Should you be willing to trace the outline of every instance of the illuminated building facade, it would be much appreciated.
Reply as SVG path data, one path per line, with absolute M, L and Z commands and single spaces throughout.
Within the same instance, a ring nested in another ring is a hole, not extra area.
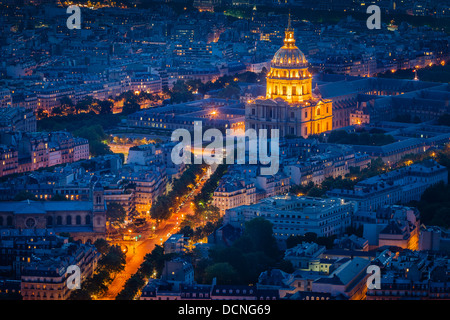
M 294 31 L 291 27 L 289 21 L 289 25 L 285 32 L 284 45 L 277 51 L 272 60 L 270 71 L 267 76 L 266 99 L 258 99 L 254 101 L 249 101 L 246 106 L 246 129 L 269 129 L 279 129 L 280 136 L 293 135 L 306 137 L 310 135 L 332 130 L 332 100 L 322 99 L 318 91 L 312 89 L 312 76 L 308 70 L 308 63 L 304 55 L 295 44 Z

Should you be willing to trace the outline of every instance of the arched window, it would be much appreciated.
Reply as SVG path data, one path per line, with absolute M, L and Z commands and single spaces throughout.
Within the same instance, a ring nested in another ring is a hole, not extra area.
M 76 218 L 76 225 L 80 225 L 81 223 L 81 216 L 77 215 Z
M 91 217 L 88 215 L 86 215 L 85 219 L 85 223 L 86 225 L 90 225 L 91 223 Z
M 67 215 L 66 218 L 66 225 L 72 225 L 72 217 L 69 215 Z
M 52 216 L 48 216 L 47 219 L 47 226 L 52 226 L 53 224 L 53 217 Z
M 13 224 L 13 218 L 10 216 L 8 216 L 6 222 L 7 222 L 7 226 L 12 226 Z
M 62 217 L 61 216 L 57 216 L 56 223 L 58 225 L 62 225 Z
M 317 115 L 320 116 L 320 108 L 318 108 L 317 111 Z

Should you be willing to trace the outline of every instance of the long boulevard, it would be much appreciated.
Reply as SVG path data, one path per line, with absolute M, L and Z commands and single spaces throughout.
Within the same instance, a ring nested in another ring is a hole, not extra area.
M 146 254 L 151 252 L 157 244 L 161 245 L 173 234 L 177 232 L 179 228 L 179 224 L 187 214 L 192 214 L 192 210 L 190 204 L 195 195 L 199 193 L 207 178 L 205 174 L 194 190 L 188 195 L 179 210 L 175 211 L 171 218 L 155 230 L 155 237 L 147 238 L 132 245 L 133 242 L 129 242 L 125 268 L 122 272 L 116 275 L 113 281 L 110 285 L 106 294 L 99 300 L 114 300 L 119 293 L 130 276 L 136 273 L 143 261 Z M 113 242 L 110 244 L 117 244 Z

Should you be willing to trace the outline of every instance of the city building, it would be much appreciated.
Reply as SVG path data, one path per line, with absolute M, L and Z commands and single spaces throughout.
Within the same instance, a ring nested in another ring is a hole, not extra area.
M 300 196 L 300 197 L 287 195 L 283 196 L 276 196 L 261 200 L 258 204 L 246 205 L 227 210 L 223 219 L 224 224 L 228 223 L 235 227 L 243 228 L 245 222 L 253 219 L 257 217 L 261 217 L 269 221 L 273 224 L 273 233 L 276 239 L 281 242 L 280 245 L 290 236 L 303 235 L 309 232 L 314 232 L 320 237 L 324 236 L 339 235 L 343 234 L 347 227 L 351 226 L 351 217 L 354 211 L 353 203 L 337 198 L 324 199 Z
M 139 111 L 128 116 L 127 121 L 128 126 L 134 128 L 144 128 L 162 130 L 186 129 L 193 132 L 195 122 L 200 122 L 203 127 L 210 127 L 228 129 L 235 131 L 244 130 L 245 126 L 245 112 L 242 103 L 233 100 L 217 99 L 207 99 L 179 104 L 157 107 Z
M 79 244 L 71 244 L 67 243 L 63 247 L 54 250 L 48 253 L 43 253 L 40 257 L 36 258 L 23 268 L 21 276 L 21 294 L 24 300 L 67 300 L 72 292 L 69 285 L 70 274 L 67 270 L 69 266 L 76 266 L 80 268 L 80 279 L 81 283 L 94 274 L 100 255 L 93 245 Z
M 420 197 L 427 188 L 440 182 L 448 183 L 448 170 L 444 167 L 432 160 L 428 160 L 395 170 L 358 182 L 353 190 L 335 189 L 327 192 L 327 196 L 338 197 L 357 203 L 357 210 L 369 212 L 377 209 L 385 205 L 391 205 L 399 203 L 407 203 L 413 200 L 420 200 Z
M 76 138 L 67 132 L 40 132 L 14 131 L 0 132 L 0 145 L 3 145 L 4 154 L 5 160 L 3 164 L 4 168 L 0 173 L 0 177 L 15 173 L 22 173 L 36 170 L 42 168 L 71 163 L 85 159 L 89 159 L 89 140 L 82 138 Z M 36 122 L 34 117 L 34 127 Z
M 398 247 L 403 249 L 418 250 L 419 246 L 420 215 L 418 209 L 411 207 L 407 207 L 396 205 L 385 205 L 372 212 L 366 212 L 360 211 L 356 212 L 353 218 L 353 222 L 355 226 L 363 226 L 363 237 L 368 240 L 369 249 L 386 246 Z
M 305 56 L 295 44 L 294 33 L 289 21 L 289 25 L 285 32 L 284 46 L 277 51 L 272 60 L 271 67 L 267 77 L 266 99 L 258 99 L 245 105 L 246 129 L 268 129 L 269 134 L 271 129 L 279 129 L 279 136 L 294 135 L 306 138 L 311 135 L 333 130 L 333 113 L 331 100 L 326 100 L 322 98 L 317 90 L 312 91 L 312 79 Z
M 394 257 L 390 263 L 381 269 L 380 287 L 367 289 L 367 300 L 448 300 L 450 297 L 448 270 L 448 258 L 440 254 L 433 253 L 426 251 L 416 251 L 404 250 Z
M 175 253 L 182 254 L 186 252 L 187 239 L 181 234 L 176 234 L 172 235 L 165 241 L 163 245 L 165 254 Z
M 306 271 L 316 271 L 329 273 L 325 270 L 310 270 L 310 265 L 312 261 L 318 259 L 325 250 L 325 246 L 320 246 L 315 243 L 308 243 L 304 242 L 304 243 L 298 245 L 285 251 L 284 259 L 291 262 L 294 268 Z
M 371 264 L 367 259 L 355 258 L 348 261 L 340 266 L 329 275 L 315 280 L 312 284 L 312 292 L 328 293 L 334 296 L 341 296 L 345 299 L 354 300 L 365 300 L 367 289 L 367 279 L 369 275 L 367 272 L 367 267 Z
M 13 131 L 32 132 L 36 132 L 37 125 L 36 118 L 32 110 L 19 107 L 12 108 L 0 108 L 0 131 Z
M 106 229 L 106 207 L 103 192 L 103 188 L 98 182 L 93 186 L 92 198 L 88 201 L 33 201 L 29 200 L 19 201 L 10 201 L 2 202 L 0 209 L 0 227 L 14 229 L 52 228 L 56 233 L 69 233 L 75 240 L 80 240 L 84 243 L 88 241 L 92 243 L 97 239 L 105 237 Z

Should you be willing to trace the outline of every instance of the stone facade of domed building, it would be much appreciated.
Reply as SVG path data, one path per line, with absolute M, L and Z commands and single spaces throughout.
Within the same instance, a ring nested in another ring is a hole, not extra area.
M 307 137 L 314 134 L 332 130 L 332 100 L 322 99 L 318 90 L 312 90 L 312 76 L 308 69 L 308 63 L 304 55 L 295 44 L 294 31 L 289 24 L 285 32 L 284 45 L 277 51 L 271 63 L 271 69 L 267 76 L 266 98 L 248 102 L 245 109 L 246 119 L 246 129 L 267 129 L 269 135 L 271 129 L 278 129 L 280 137 L 292 135 Z
M 69 233 L 74 240 L 79 240 L 84 243 L 88 242 L 93 243 L 98 239 L 106 237 L 106 204 L 104 196 L 104 190 L 102 186 L 99 182 L 94 182 L 92 188 L 91 199 L 86 201 L 33 201 L 29 200 L 19 201 L 4 201 L 0 207 L 0 229 L 50 229 L 57 234 L 64 233 Z

